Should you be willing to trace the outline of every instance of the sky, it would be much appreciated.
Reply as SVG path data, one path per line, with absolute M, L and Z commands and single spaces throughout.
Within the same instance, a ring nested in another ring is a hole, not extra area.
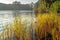
M 14 1 L 19 1 L 23 4 L 25 4 L 29 3 L 34 2 L 34 3 L 38 1 L 39 0 L 0 0 L 0 3 L 10 4 Z

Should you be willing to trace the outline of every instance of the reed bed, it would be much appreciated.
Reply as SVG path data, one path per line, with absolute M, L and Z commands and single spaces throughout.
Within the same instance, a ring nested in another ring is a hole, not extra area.
M 41 14 L 43 15 L 39 14 L 37 17 L 37 21 L 36 32 L 36 39 L 39 40 L 60 40 L 60 35 L 59 37 L 60 33 L 60 25 L 59 27 L 60 23 L 59 20 L 60 20 L 59 16 L 56 14 L 52 14 L 54 13 L 50 14 Z
M 26 22 L 27 22 L 28 19 L 26 19 L 22 24 L 22 20 L 21 17 L 15 17 L 15 18 L 12 24 L 8 24 L 5 29 L 4 31 L 3 29 L 3 33 L 2 31 L 1 36 L 2 40 L 6 39 L 7 40 L 60 40 L 60 16 L 56 14 L 50 13 L 52 14 L 45 13 L 47 14 L 38 14 L 36 17 L 36 22 L 33 23 L 34 19 L 33 21 L 33 18 L 32 18 L 30 26 L 28 26 Z M 6 32 L 6 30 L 7 30 L 7 31 Z M 5 33 L 7 34 L 4 34 Z M 5 37 L 5 38 L 4 39 L 4 37 Z

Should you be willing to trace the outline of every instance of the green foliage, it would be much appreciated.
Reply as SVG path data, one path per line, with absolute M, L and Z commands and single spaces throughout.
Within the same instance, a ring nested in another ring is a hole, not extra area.
M 60 7 L 60 1 L 57 1 L 55 2 L 51 5 L 50 10 L 55 13 L 57 13 L 57 11 Z

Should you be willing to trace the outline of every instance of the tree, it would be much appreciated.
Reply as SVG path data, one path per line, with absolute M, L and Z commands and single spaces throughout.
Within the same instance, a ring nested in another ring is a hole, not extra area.
M 14 1 L 13 4 L 22 4 L 18 1 Z
M 48 7 L 52 6 L 50 5 L 57 1 L 59 0 L 45 0 L 46 2 L 46 6 Z
M 60 1 L 57 1 L 55 2 L 51 5 L 50 10 L 55 13 L 60 13 Z

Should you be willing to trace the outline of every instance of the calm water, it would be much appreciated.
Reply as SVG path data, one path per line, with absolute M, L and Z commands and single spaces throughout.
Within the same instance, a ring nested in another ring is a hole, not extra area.
M 9 11 L 5 10 L 7 11 L 0 11 L 0 32 L 2 30 L 2 26 L 4 26 L 8 23 L 14 22 L 13 21 L 16 16 L 17 16 L 22 18 L 22 22 L 24 22 L 25 18 L 27 20 L 27 24 L 30 25 L 32 18 L 35 20 L 35 16 L 33 12 L 33 11 L 30 10 L 26 11 L 28 10 L 24 10 L 18 11 L 19 10 L 13 11 Z

